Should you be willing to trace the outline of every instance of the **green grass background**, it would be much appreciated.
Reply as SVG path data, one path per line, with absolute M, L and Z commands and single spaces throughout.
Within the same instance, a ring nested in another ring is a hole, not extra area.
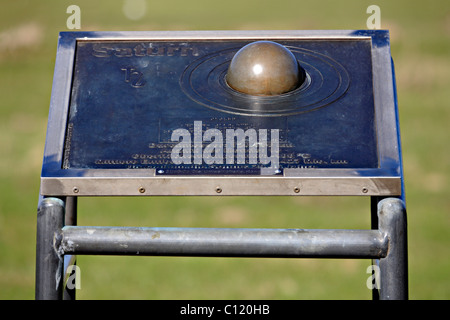
M 415 1 L 269 1 L 265 0 L 191 1 L 181 0 L 163 1 L 147 0 L 147 9 L 141 20 L 128 20 L 122 11 L 123 1 L 14 1 L 0 0 L 0 299 L 34 299 L 36 215 L 40 175 L 58 32 L 66 31 L 67 7 L 74 3 L 81 7 L 81 30 L 188 30 L 365 29 L 368 16 L 366 9 L 371 3 L 381 7 L 381 27 L 391 31 L 391 48 L 396 68 L 406 187 L 409 247 L 409 283 L 411 299 L 450 299 L 450 215 L 450 149 L 449 145 L 450 109 L 450 6 L 449 0 Z M 371 294 L 366 285 L 368 260 L 310 259 L 261 259 L 81 256 L 78 261 L 81 271 L 81 289 L 77 293 L 78 299 L 371 299 Z M 154 198 L 80 198 L 79 203 L 78 225 L 172 227 L 339 228 L 370 228 L 369 197 L 158 197 Z

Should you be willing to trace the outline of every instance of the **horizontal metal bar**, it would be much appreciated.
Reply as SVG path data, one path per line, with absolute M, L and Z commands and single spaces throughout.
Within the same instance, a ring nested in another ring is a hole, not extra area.
M 294 229 L 241 229 L 209 228 L 144 228 L 122 227 L 92 227 L 66 226 L 61 231 L 62 240 L 59 245 L 58 251 L 64 254 L 124 255 L 182 256 L 251 257 L 301 257 L 340 258 L 380 258 L 386 256 L 388 249 L 388 239 L 386 235 L 377 230 L 316 230 Z

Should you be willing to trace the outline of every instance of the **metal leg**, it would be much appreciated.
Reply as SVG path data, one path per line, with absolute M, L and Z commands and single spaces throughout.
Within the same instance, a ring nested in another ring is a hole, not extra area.
M 68 255 L 64 257 L 64 271 L 65 279 L 64 284 L 66 284 L 66 279 L 70 279 L 71 283 L 71 286 L 64 285 L 63 298 L 65 300 L 76 300 L 76 287 L 72 284 L 76 283 L 75 277 L 80 276 L 75 273 L 77 269 L 71 267 L 76 265 L 76 255 Z M 65 223 L 66 226 L 77 226 L 77 197 L 67 197 L 66 200 Z M 68 272 L 68 268 L 73 268 L 69 276 Z
M 380 298 L 383 300 L 395 300 L 408 299 L 408 270 L 407 247 L 407 231 L 406 210 L 404 202 L 400 199 L 396 198 L 387 198 L 382 200 L 378 204 L 378 210 L 379 230 L 387 235 L 389 239 L 389 249 L 386 257 L 379 260 L 380 274 Z
M 379 201 L 384 198 L 382 198 L 377 196 L 373 196 L 370 198 L 371 218 L 371 229 L 374 230 L 378 230 L 379 225 L 378 220 L 378 205 Z M 372 300 L 378 300 L 380 299 L 379 292 L 379 287 L 373 283 L 372 290 Z M 375 258 L 377 259 L 372 259 L 372 272 L 376 272 L 377 271 L 373 270 L 374 266 L 379 270 L 379 258 Z
M 64 224 L 64 219 L 65 203 L 62 199 L 56 198 L 41 198 L 39 202 L 37 218 L 36 265 L 36 286 L 35 297 L 39 300 L 54 300 L 62 298 L 63 270 L 63 260 L 61 255 L 56 250 L 60 237 L 60 231 Z
M 66 197 L 66 201 L 65 220 L 65 225 L 69 225 L 76 226 L 77 224 L 77 197 Z

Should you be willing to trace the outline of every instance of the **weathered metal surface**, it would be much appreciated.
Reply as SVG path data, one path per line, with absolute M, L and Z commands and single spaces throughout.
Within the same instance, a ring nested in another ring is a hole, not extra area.
M 387 254 L 388 244 L 387 236 L 377 230 L 316 230 L 294 229 L 271 229 L 179 228 L 144 228 L 122 227 L 79 227 L 67 226 L 61 230 L 61 241 L 58 250 L 67 254 L 85 254 L 108 255 L 121 254 L 125 255 L 198 256 L 285 257 L 305 257 L 328 258 L 334 257 L 347 258 L 382 258 Z

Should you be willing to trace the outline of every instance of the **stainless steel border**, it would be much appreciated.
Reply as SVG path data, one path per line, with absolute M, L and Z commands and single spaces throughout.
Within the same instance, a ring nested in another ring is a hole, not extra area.
M 337 31 L 278 31 L 166 31 L 144 32 L 64 32 L 60 33 L 56 58 L 54 77 L 41 179 L 41 194 L 47 196 L 95 196 L 192 195 L 360 195 L 373 196 L 402 195 L 401 156 L 393 71 L 388 31 L 343 30 Z M 286 169 L 283 176 L 234 177 L 222 176 L 182 176 L 160 177 L 151 169 L 124 170 L 74 169 L 62 169 L 64 143 L 71 89 L 74 60 L 77 41 L 104 40 L 131 40 L 232 39 L 308 39 L 340 40 L 355 39 L 372 39 L 373 74 L 378 147 L 380 167 L 375 169 Z

